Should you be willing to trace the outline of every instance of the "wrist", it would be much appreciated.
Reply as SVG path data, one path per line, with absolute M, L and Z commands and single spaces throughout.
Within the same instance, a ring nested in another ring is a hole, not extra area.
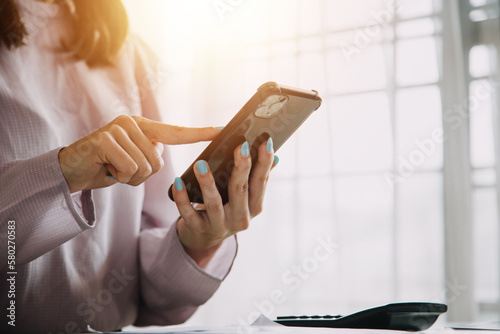
M 73 177 L 73 169 L 69 167 L 67 162 L 68 160 L 68 153 L 70 149 L 66 146 L 61 149 L 58 154 L 58 158 L 61 171 L 69 188 L 71 194 L 81 190 L 74 186 L 72 181 Z
M 223 240 L 210 242 L 211 243 L 202 242 L 191 237 L 189 237 L 190 233 L 187 233 L 185 229 L 181 227 L 183 218 L 181 217 L 177 222 L 176 227 L 179 240 L 183 248 L 187 255 L 193 259 L 200 268 L 205 269 L 210 261 L 213 257 L 222 244 Z
M 187 255 L 191 257 L 201 269 L 206 269 L 206 268 L 210 261 L 214 256 L 217 251 L 220 247 L 222 243 L 222 242 L 218 244 L 208 248 L 200 249 L 202 248 L 198 249 L 188 247 L 183 244 L 183 247 Z

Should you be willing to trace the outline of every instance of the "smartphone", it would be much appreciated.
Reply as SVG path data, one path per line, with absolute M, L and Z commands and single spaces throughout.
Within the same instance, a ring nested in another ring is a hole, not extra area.
M 193 169 L 196 161 L 205 160 L 213 174 L 215 182 L 224 204 L 228 202 L 228 186 L 231 173 L 234 166 L 233 153 L 237 146 L 248 140 L 253 166 L 256 162 L 258 157 L 258 147 L 272 136 L 275 153 L 295 131 L 312 113 L 320 107 L 322 101 L 317 91 L 300 89 L 281 85 L 274 82 L 267 82 L 259 87 L 257 91 L 217 136 L 188 168 L 181 177 L 184 183 L 191 202 L 196 203 L 203 203 L 203 196 Z M 173 201 L 172 184 L 169 190 L 169 196 Z

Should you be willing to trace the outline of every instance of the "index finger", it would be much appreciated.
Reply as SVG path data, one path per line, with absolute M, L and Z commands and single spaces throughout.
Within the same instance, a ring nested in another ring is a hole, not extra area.
M 172 145 L 193 143 L 203 141 L 209 141 L 214 139 L 221 131 L 213 127 L 207 127 L 197 128 L 176 126 L 155 121 L 140 117 L 135 118 L 136 122 L 146 137 L 152 141 L 157 141 L 166 144 Z

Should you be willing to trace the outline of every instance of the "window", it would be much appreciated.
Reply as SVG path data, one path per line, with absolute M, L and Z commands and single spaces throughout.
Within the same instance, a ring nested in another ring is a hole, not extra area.
M 225 125 L 261 83 L 268 81 L 318 90 L 324 103 L 278 153 L 281 162 L 272 173 L 267 193 L 264 213 L 252 221 L 250 230 L 239 234 L 239 254 L 231 273 L 214 297 L 196 313 L 191 322 L 204 324 L 249 323 L 260 313 L 267 315 L 345 313 L 395 301 L 423 301 L 446 302 L 450 300 L 450 273 L 444 263 L 450 251 L 445 241 L 445 199 L 454 191 L 444 186 L 446 155 L 444 149 L 443 119 L 447 111 L 443 102 L 454 82 L 442 81 L 449 62 L 467 68 L 466 82 L 470 95 L 483 97 L 478 99 L 466 98 L 466 118 L 468 148 L 458 141 L 453 146 L 470 158 L 471 186 L 465 184 L 472 208 L 474 267 L 474 307 L 478 306 L 483 319 L 499 319 L 499 247 L 497 183 L 498 128 L 497 97 L 494 92 L 498 74 L 496 69 L 499 32 L 491 22 L 498 19 L 498 4 L 487 0 L 470 0 L 470 4 L 461 4 L 459 13 L 464 36 L 469 36 L 470 29 L 476 29 L 478 40 L 464 39 L 464 64 L 444 57 L 443 45 L 453 41 L 443 32 L 449 22 L 441 0 L 400 1 L 366 0 L 302 0 L 206 1 L 185 0 L 156 2 L 164 15 L 163 49 L 159 49 L 165 64 L 163 93 L 167 122 L 186 125 Z M 205 144 L 172 148 L 177 173 L 181 173 L 201 151 Z M 128 7 L 138 6 L 126 1 Z M 460 98 L 451 101 L 465 103 Z
M 469 21 L 470 29 L 479 37 L 465 41 L 464 46 L 465 51 L 468 55 L 468 70 L 467 83 L 471 100 L 469 105 L 470 153 L 472 187 L 473 233 L 474 243 L 475 300 L 479 307 L 479 316 L 485 320 L 498 319 L 500 313 L 499 294 L 500 281 L 499 276 L 500 271 L 499 262 L 499 241 L 498 214 L 499 210 L 497 177 L 499 169 L 498 162 L 498 95 L 495 91 L 499 81 L 497 68 L 498 60 L 497 54 L 500 47 L 498 39 L 499 32 L 495 24 L 498 20 L 498 4 L 491 1 L 470 0 L 470 4 L 464 4 L 462 10 L 469 15 L 464 15 Z

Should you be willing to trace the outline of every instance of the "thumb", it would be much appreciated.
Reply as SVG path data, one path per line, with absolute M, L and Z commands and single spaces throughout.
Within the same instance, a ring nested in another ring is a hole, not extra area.
M 193 143 L 201 141 L 209 141 L 214 139 L 221 131 L 213 127 L 196 128 L 176 126 L 150 120 L 145 118 L 141 118 L 136 120 L 136 122 L 146 137 L 152 141 L 156 141 L 165 144 L 173 145 Z

